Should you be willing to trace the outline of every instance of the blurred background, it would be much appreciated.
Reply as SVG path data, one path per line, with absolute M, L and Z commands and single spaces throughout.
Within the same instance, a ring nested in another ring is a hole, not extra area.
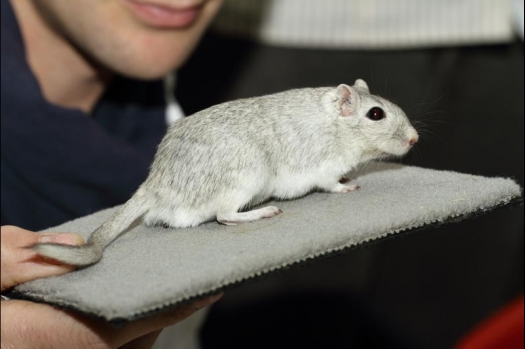
M 403 108 L 411 119 L 420 121 L 425 125 L 418 146 L 401 162 L 410 165 L 482 175 L 511 177 L 524 186 L 524 88 L 523 1 L 491 0 L 226 0 L 221 13 L 193 56 L 177 75 L 176 97 L 187 115 L 221 102 L 282 91 L 293 88 L 351 84 L 359 77 L 367 81 L 372 93 L 388 98 Z M 226 348 L 451 348 L 480 323 L 523 293 L 524 239 L 523 205 L 496 211 L 478 218 L 386 241 L 264 278 L 227 292 L 222 300 L 212 307 L 201 333 L 203 349 Z

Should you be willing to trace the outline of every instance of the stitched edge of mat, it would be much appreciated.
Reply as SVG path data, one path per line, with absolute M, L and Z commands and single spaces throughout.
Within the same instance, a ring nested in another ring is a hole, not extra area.
M 364 240 L 356 244 L 344 244 L 334 248 L 263 270 L 248 275 L 235 280 L 226 281 L 210 290 L 200 292 L 191 296 L 187 296 L 140 310 L 139 310 L 127 317 L 117 317 L 109 319 L 105 317 L 92 312 L 79 310 L 73 303 L 61 300 L 51 301 L 52 300 L 45 301 L 41 294 L 29 293 L 22 294 L 15 291 L 9 292 L 5 294 L 9 298 L 25 300 L 54 305 L 63 309 L 69 310 L 111 323 L 114 327 L 119 327 L 131 321 L 147 317 L 169 309 L 179 307 L 197 300 L 218 294 L 246 283 L 260 278 L 265 277 L 294 268 L 309 264 L 315 261 L 342 254 L 355 249 L 369 247 L 373 245 L 390 239 L 404 237 L 412 233 L 424 230 L 436 228 L 453 223 L 458 223 L 467 219 L 480 217 L 485 214 L 502 208 L 523 205 L 524 200 L 522 195 L 515 197 L 508 197 L 489 207 L 482 207 L 474 211 L 457 215 L 451 215 L 445 218 L 417 226 L 390 230 L 377 237 Z

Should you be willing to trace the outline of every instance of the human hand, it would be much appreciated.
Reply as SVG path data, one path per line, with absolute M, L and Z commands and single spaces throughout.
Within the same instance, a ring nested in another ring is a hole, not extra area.
M 1 301 L 1 348 L 7 348 L 108 348 L 151 348 L 163 328 L 181 321 L 200 309 L 218 300 L 221 295 L 202 300 L 143 319 L 131 322 L 118 329 L 113 327 L 109 323 L 55 308 L 49 305 L 20 300 Z M 38 234 L 13 226 L 1 226 L 1 292 L 17 285 L 37 278 L 63 274 L 73 270 L 71 266 L 55 264 L 51 261 L 42 259 L 33 251 L 25 247 L 40 242 L 53 242 L 76 245 L 85 243 L 79 234 Z

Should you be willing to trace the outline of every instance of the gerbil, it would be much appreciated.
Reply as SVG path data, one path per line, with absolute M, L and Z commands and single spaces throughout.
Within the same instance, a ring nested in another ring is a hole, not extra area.
M 232 225 L 275 216 L 281 212 L 277 207 L 269 206 L 242 212 L 246 208 L 255 206 L 271 198 L 282 199 L 296 198 L 316 189 L 337 193 L 344 193 L 355 190 L 357 186 L 339 183 L 341 178 L 360 163 L 379 158 L 404 155 L 418 139 L 418 135 L 403 111 L 396 105 L 378 96 L 370 94 L 367 84 L 358 78 L 353 86 L 341 85 L 334 87 L 297 89 L 260 97 L 237 100 L 208 108 L 176 123 L 170 128 L 159 146 L 148 177 L 131 198 L 94 232 L 83 246 L 74 246 L 46 243 L 31 246 L 39 254 L 71 265 L 85 266 L 95 263 L 101 258 L 103 250 L 140 216 L 146 225 L 162 224 L 175 228 L 192 227 L 214 219 L 223 224 Z

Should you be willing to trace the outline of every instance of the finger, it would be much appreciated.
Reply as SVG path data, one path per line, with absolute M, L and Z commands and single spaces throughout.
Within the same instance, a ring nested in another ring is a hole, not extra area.
M 116 329 L 106 322 L 83 316 L 79 314 L 60 310 L 48 305 L 18 300 L 1 301 L 1 329 L 2 347 L 25 348 L 97 348 L 106 349 L 124 346 L 124 348 L 147 348 L 151 347 L 163 328 L 171 325 L 185 318 L 195 311 L 219 299 L 221 295 L 205 299 L 177 309 L 129 324 L 120 329 Z
M 41 258 L 32 250 L 26 247 L 41 242 L 55 242 L 64 244 L 77 245 L 83 244 L 83 239 L 79 234 L 66 233 L 52 234 L 54 233 L 39 234 L 16 227 L 8 226 L 2 226 L 1 231 L 1 292 L 22 283 L 38 278 L 62 274 L 75 269 L 71 266 L 67 265 L 60 265 L 54 262 Z
M 39 243 L 54 243 L 70 245 L 80 245 L 84 244 L 84 240 L 82 236 L 76 233 L 40 233 L 42 234 L 37 234 L 39 238 Z
M 196 301 L 186 305 L 162 312 L 154 316 L 136 321 L 128 324 L 130 330 L 139 332 L 141 331 L 146 333 L 150 331 L 163 328 L 174 324 L 188 317 L 197 311 L 219 300 L 223 296 L 221 294 Z
M 121 347 L 119 348 L 122 349 L 148 349 L 152 347 L 155 342 L 162 331 L 163 330 L 158 330 L 141 337 L 138 338 L 128 343 Z
M 122 328 L 114 331 L 109 331 L 104 334 L 107 341 L 113 345 L 118 347 L 135 339 L 143 336 L 147 334 L 164 328 L 170 326 L 183 320 L 199 310 L 215 302 L 221 298 L 223 294 L 220 294 L 204 299 L 170 310 L 158 314 L 150 317 L 134 321 L 129 323 Z

